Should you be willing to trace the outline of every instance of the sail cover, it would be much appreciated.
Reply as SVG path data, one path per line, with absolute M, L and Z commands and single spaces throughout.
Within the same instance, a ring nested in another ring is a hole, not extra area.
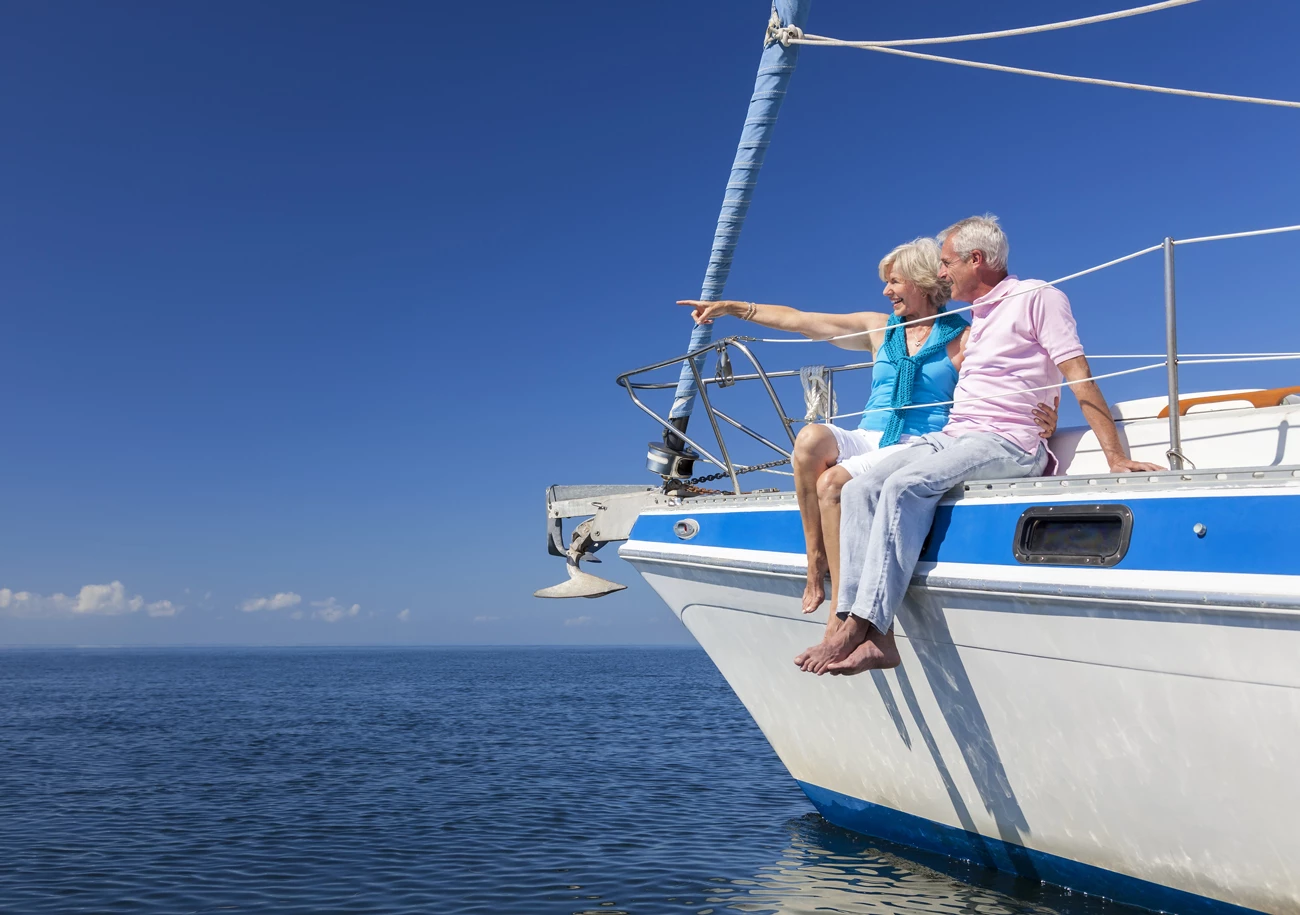
M 769 40 L 763 51 L 753 93 L 726 189 L 700 298 L 706 302 L 721 299 L 753 192 L 798 55 L 799 45 L 783 46 L 779 41 Z M 685 421 L 692 411 L 697 391 L 690 364 L 683 363 L 669 418 Z M 774 0 L 773 13 L 781 26 L 805 27 L 812 0 Z M 688 352 L 711 343 L 713 324 L 694 326 Z M 704 361 L 702 354 L 697 360 L 697 369 Z

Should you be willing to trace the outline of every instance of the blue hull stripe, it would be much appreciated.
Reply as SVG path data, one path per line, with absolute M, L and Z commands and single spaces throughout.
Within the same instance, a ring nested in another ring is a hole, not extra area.
M 1096 502 L 1128 505 L 1134 516 L 1130 550 L 1115 568 L 1169 571 L 1200 571 L 1234 573 L 1295 574 L 1297 567 L 1296 543 L 1300 543 L 1300 496 L 1245 496 L 1136 499 L 1126 501 L 1107 497 Z M 701 525 L 698 534 L 688 542 L 693 546 L 805 553 L 805 543 L 797 510 L 779 510 L 654 514 L 641 515 L 634 527 L 630 539 L 666 543 L 682 543 L 671 528 L 678 519 L 692 517 Z M 1018 518 L 1031 505 L 1072 504 L 1048 501 L 1016 504 L 976 500 L 938 508 L 930 542 L 920 560 L 1018 566 L 1013 551 L 1013 539 Z M 1207 535 L 1198 538 L 1192 530 L 1197 523 L 1206 525 Z
M 1029 879 L 1037 880 L 1131 905 L 1183 915 L 1257 915 L 1256 911 L 998 840 L 937 823 L 800 781 L 800 786 L 825 819 L 843 828 L 920 850 L 969 861 Z

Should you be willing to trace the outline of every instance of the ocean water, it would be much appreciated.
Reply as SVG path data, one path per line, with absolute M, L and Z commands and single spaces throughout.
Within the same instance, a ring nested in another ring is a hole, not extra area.
M 704 653 L 689 649 L 469 649 L 0 651 L 0 911 L 19 913 L 492 913 L 502 915 L 601 913 L 1094 913 L 1134 911 L 880 844 L 836 828 L 818 817 Z

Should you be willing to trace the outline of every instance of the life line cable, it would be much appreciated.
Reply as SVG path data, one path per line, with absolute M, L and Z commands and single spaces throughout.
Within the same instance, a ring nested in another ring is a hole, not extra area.
M 855 41 L 810 34 L 793 25 L 782 25 L 775 10 L 768 24 L 765 39 L 766 44 L 779 43 L 788 48 L 791 44 L 851 48 L 960 66 L 1068 82 L 1188 97 L 1277 107 L 1300 108 L 1300 102 L 1177 88 L 1044 71 L 904 50 L 905 46 L 956 43 L 1041 33 L 1115 20 L 1190 4 L 1199 0 L 1168 0 L 1160 3 L 1089 17 L 1034 26 L 990 32 L 916 39 Z

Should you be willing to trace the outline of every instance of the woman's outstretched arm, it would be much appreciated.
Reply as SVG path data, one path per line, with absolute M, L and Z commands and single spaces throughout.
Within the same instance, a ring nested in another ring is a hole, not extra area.
M 842 340 L 832 340 L 833 344 L 845 349 L 874 351 L 880 341 L 881 333 L 863 333 L 863 331 L 879 331 L 886 326 L 888 315 L 876 312 L 862 312 L 843 314 L 807 312 L 786 306 L 727 300 L 714 301 L 682 300 L 676 304 L 693 308 L 695 323 L 710 323 L 716 318 L 729 315 L 777 330 L 800 334 L 815 340 L 824 340 L 846 334 L 859 334 Z

